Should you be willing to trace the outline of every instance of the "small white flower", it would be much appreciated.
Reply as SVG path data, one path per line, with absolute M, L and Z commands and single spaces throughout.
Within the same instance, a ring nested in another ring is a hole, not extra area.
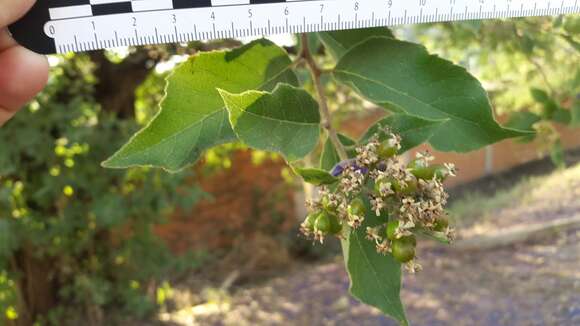
M 455 165 L 452 163 L 445 163 L 444 166 L 447 170 L 448 175 L 453 176 L 451 177 L 456 177 L 457 170 L 456 169 Z
M 421 265 L 416 262 L 415 259 L 410 261 L 405 264 L 405 268 L 409 273 L 414 274 L 421 271 L 423 269 Z

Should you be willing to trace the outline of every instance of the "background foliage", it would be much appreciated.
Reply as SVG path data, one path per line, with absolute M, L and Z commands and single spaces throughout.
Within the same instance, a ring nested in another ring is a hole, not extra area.
M 505 114 L 510 118 L 506 125 L 523 130 L 537 131 L 536 136 L 528 136 L 521 139 L 522 143 L 537 140 L 539 152 L 549 152 L 554 163 L 559 166 L 563 166 L 563 151 L 557 128 L 558 124 L 577 128 L 580 114 L 580 71 L 578 63 L 580 59 L 580 17 L 574 15 L 557 17 L 537 17 L 504 21 L 490 20 L 469 22 L 420 25 L 414 28 L 412 35 L 432 50 L 444 56 L 458 61 L 471 69 L 483 82 L 488 90 L 499 114 Z
M 63 319 L 72 323 L 86 319 L 93 324 L 102 322 L 107 311 L 129 312 L 129 316 L 145 317 L 155 311 L 159 294 L 168 275 L 196 265 L 195 257 L 175 258 L 153 233 L 152 226 L 163 222 L 176 206 L 191 207 L 201 193 L 195 186 L 183 188 L 189 173 L 174 175 L 147 169 L 135 169 L 128 171 L 103 170 L 98 164 L 118 144 L 138 127 L 134 120 L 120 118 L 117 112 L 106 111 L 95 99 L 95 66 L 85 55 L 68 56 L 53 68 L 49 87 L 12 121 L 0 130 L 0 170 L 0 308 L 3 318 L 25 324 L 35 320 L 60 325 Z

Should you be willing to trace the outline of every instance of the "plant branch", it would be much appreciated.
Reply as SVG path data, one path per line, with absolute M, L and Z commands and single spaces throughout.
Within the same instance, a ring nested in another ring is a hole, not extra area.
M 536 68 L 543 80 L 545 84 L 549 90 L 552 95 L 554 95 L 554 89 L 552 86 L 546 73 L 542 67 L 538 62 L 534 60 L 533 55 L 530 53 L 524 53 L 525 56 L 528 61 Z M 514 22 L 512 25 L 513 32 L 516 38 L 521 42 L 523 41 L 523 37 L 522 36 L 519 32 Z
M 550 91 L 551 95 L 555 95 L 554 93 L 554 89 L 552 86 L 546 73 L 542 66 L 530 56 L 527 57 L 529 61 L 537 70 L 540 74 L 545 84 Z
M 318 96 L 319 108 L 322 119 L 321 124 L 323 128 L 327 131 L 329 140 L 331 141 L 334 146 L 341 161 L 349 159 L 344 147 L 340 141 L 337 133 L 332 124 L 332 116 L 328 106 L 328 102 L 321 80 L 321 75 L 325 72 L 318 66 L 311 53 L 308 45 L 307 34 L 301 34 L 301 43 L 302 51 L 300 55 L 306 63 L 311 73 L 312 78 L 315 90 Z

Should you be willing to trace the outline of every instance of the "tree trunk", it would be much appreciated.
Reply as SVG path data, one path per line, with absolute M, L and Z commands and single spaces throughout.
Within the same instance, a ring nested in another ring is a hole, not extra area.
M 95 87 L 95 99 L 105 111 L 114 113 L 121 119 L 130 119 L 134 117 L 134 106 L 136 98 L 135 93 L 137 87 L 143 83 L 157 63 L 157 60 L 150 58 L 147 50 L 141 49 L 130 55 L 120 63 L 114 63 L 108 60 L 103 51 L 94 52 L 88 53 L 96 67 L 94 73 L 98 81 Z
M 18 304 L 19 318 L 15 321 L 15 325 L 22 326 L 32 326 L 39 316 L 45 315 L 58 304 L 57 292 L 58 288 L 56 281 L 53 277 L 53 262 L 47 258 L 36 257 L 27 246 L 16 253 L 13 260 L 12 265 L 13 272 L 18 274 L 16 285 L 18 293 Z

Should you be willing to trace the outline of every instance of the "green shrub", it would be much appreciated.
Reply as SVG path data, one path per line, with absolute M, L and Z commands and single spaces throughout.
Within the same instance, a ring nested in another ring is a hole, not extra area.
M 82 56 L 70 58 L 54 68 L 50 83 L 45 92 L 0 130 L 0 319 L 17 319 L 12 323 L 25 324 L 41 321 L 59 325 L 74 324 L 76 320 L 99 322 L 104 319 L 104 309 L 117 310 L 128 316 L 144 317 L 154 311 L 157 305 L 156 290 L 169 270 L 193 266 L 195 260 L 179 261 L 153 233 L 153 225 L 162 223 L 175 206 L 191 207 L 201 193 L 197 187 L 183 188 L 189 173 L 174 175 L 144 168 L 128 170 L 104 170 L 97 164 L 139 126 L 131 119 L 122 120 L 101 108 L 92 97 L 94 81 L 91 62 Z

